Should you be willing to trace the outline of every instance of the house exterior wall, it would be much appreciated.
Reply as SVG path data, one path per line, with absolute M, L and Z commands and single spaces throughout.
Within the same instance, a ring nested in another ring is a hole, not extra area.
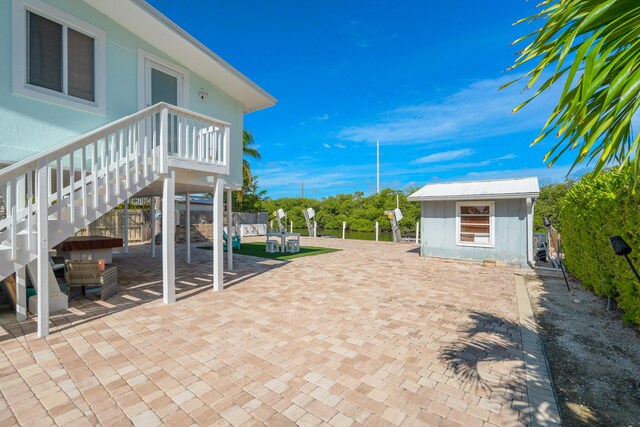
M 421 256 L 475 261 L 494 260 L 505 263 L 526 266 L 528 255 L 528 236 L 527 229 L 530 225 L 526 199 L 509 199 L 505 200 L 495 200 L 495 243 L 494 247 L 477 247 L 457 245 L 456 228 L 456 200 L 421 202 Z
M 122 117 L 135 113 L 139 109 L 138 90 L 138 76 L 139 48 L 186 69 L 183 64 L 176 61 L 80 0 L 43 0 L 57 9 L 105 31 L 106 35 L 106 114 L 90 112 L 13 93 L 12 13 L 13 1 L 0 1 L 0 166 L 23 160 Z M 242 185 L 242 147 L 243 107 L 241 103 L 193 72 L 189 72 L 188 101 L 184 108 L 231 123 L 230 177 L 226 180 L 237 185 Z M 198 94 L 202 87 L 208 93 L 208 97 L 201 101 Z

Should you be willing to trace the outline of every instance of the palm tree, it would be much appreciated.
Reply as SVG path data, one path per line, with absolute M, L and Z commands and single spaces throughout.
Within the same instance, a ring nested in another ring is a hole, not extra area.
M 251 171 L 251 166 L 249 162 L 248 158 L 251 158 L 259 160 L 261 159 L 261 155 L 258 150 L 254 147 L 251 146 L 255 144 L 254 138 L 251 132 L 247 130 L 243 130 L 243 178 L 246 183 L 250 186 L 253 182 Z
M 521 77 L 527 81 L 525 89 L 531 89 L 538 79 L 545 80 L 531 97 L 514 109 L 514 113 L 564 78 L 563 89 L 556 107 L 533 144 L 538 143 L 554 131 L 558 141 L 543 159 L 550 166 L 568 150 L 578 150 L 572 168 L 585 161 L 595 161 L 595 173 L 600 172 L 605 166 L 633 164 L 637 183 L 640 170 L 640 133 L 634 136 L 632 122 L 640 107 L 640 3 L 636 0 L 542 0 L 540 13 L 516 23 L 540 21 L 544 24 L 540 29 L 514 42 L 530 40 L 529 44 L 520 52 L 512 68 L 534 65 Z

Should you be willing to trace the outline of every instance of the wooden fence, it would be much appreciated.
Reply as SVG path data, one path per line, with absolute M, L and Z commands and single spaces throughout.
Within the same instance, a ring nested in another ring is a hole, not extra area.
M 97 235 L 119 238 L 123 238 L 124 226 L 124 210 L 118 209 L 114 209 L 98 219 L 85 228 L 76 233 L 76 236 Z M 149 241 L 151 238 L 151 233 L 150 218 L 151 214 L 150 209 L 128 209 L 129 231 L 128 233 L 130 242 L 136 242 Z

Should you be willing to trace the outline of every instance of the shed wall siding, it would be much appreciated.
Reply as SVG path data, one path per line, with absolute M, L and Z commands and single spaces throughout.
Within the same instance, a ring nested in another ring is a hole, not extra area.
M 58 9 L 106 31 L 106 76 L 107 80 L 106 115 L 89 112 L 12 93 L 12 0 L 0 1 L 0 164 L 7 164 L 23 160 L 122 117 L 135 113 L 138 109 L 138 49 L 140 48 L 179 66 L 184 66 L 83 2 L 76 0 L 42 0 Z M 226 180 L 242 185 L 242 147 L 243 107 L 241 103 L 193 72 L 189 72 L 189 98 L 188 109 L 231 123 L 231 152 L 230 177 Z M 202 102 L 197 95 L 201 87 L 210 95 Z
M 457 245 L 456 226 L 456 201 L 430 201 L 421 203 L 421 212 L 422 218 L 421 231 L 422 235 L 421 256 L 477 261 L 494 260 L 510 264 L 527 266 L 527 209 L 525 199 L 495 200 L 495 246 L 491 248 L 463 246 Z

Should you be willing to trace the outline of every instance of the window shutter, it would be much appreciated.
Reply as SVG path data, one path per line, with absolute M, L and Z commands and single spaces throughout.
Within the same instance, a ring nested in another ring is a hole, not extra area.
M 62 92 L 62 35 L 63 27 L 59 24 L 30 12 L 28 12 L 28 41 L 29 51 L 27 60 L 28 62 L 28 83 L 37 86 L 60 92 Z
M 69 28 L 67 33 L 68 49 L 68 95 L 90 101 L 95 101 L 95 89 L 94 84 L 95 80 L 94 75 L 95 71 L 94 48 L 94 40 L 93 38 Z

